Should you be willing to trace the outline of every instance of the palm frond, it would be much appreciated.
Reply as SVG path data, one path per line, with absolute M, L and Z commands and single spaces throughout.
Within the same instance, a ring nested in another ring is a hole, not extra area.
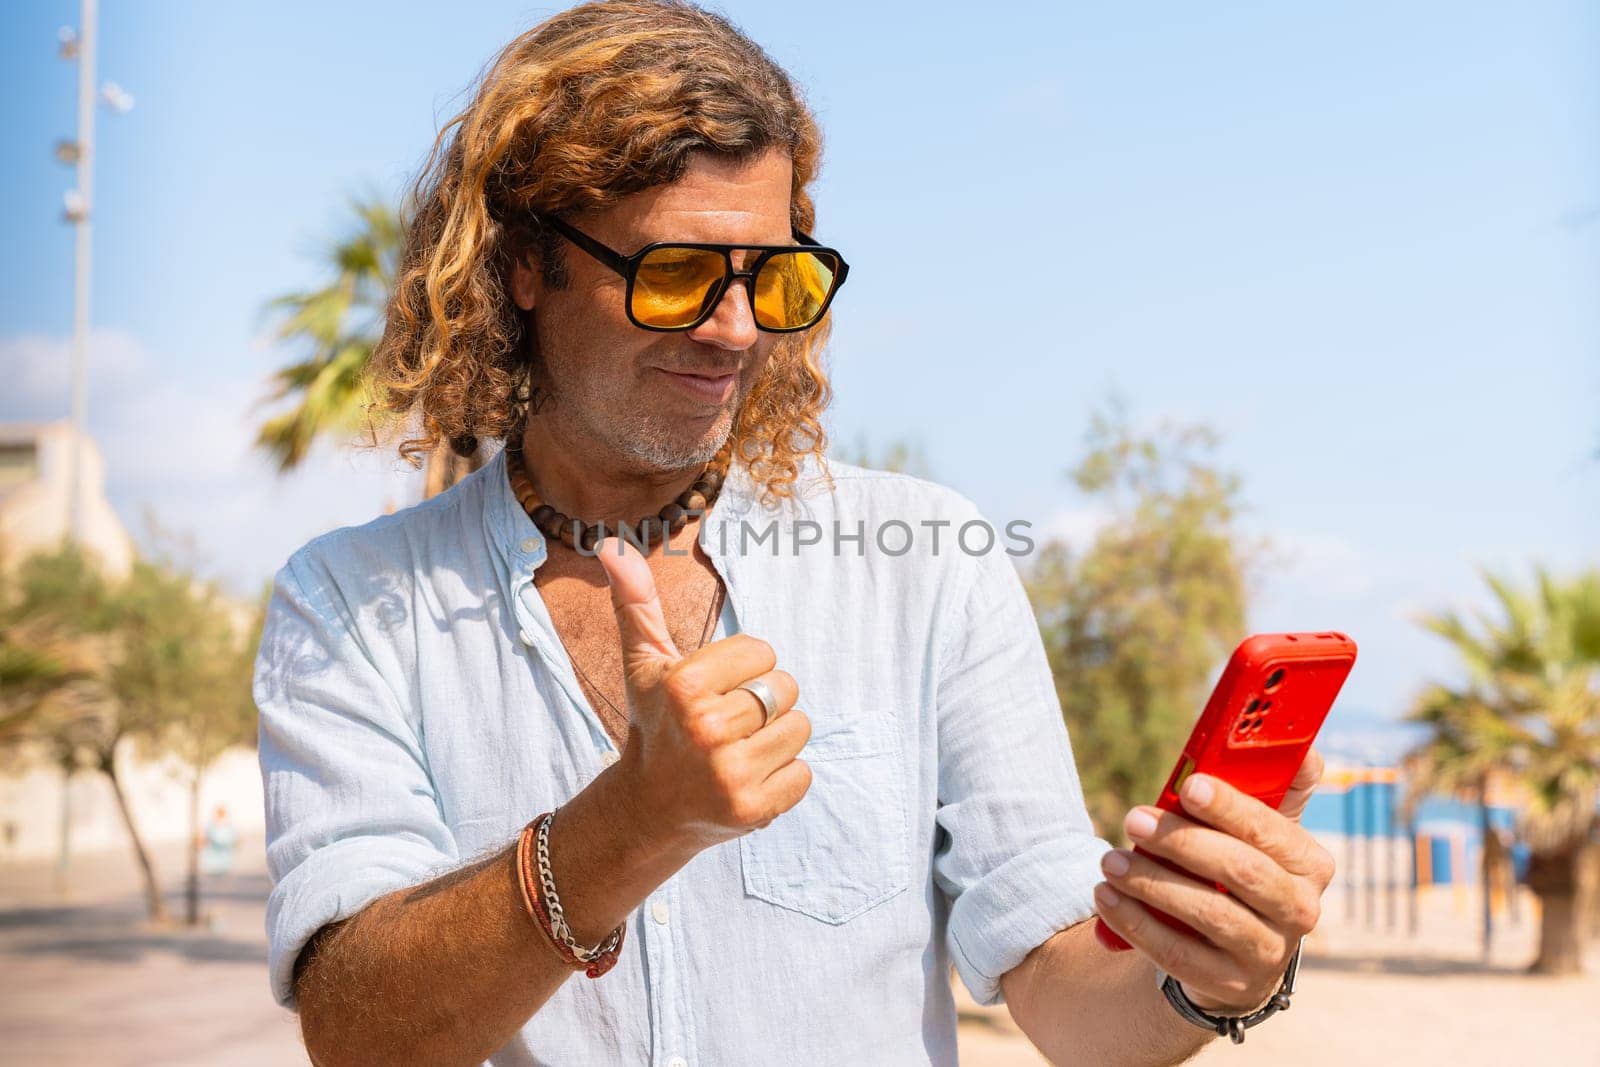
M 1520 806 L 1519 831 L 1536 851 L 1559 851 L 1585 839 L 1595 822 L 1600 790 L 1600 612 L 1600 572 L 1565 581 L 1539 569 L 1530 588 L 1522 588 L 1500 576 L 1485 574 L 1498 611 L 1479 615 L 1474 626 L 1453 612 L 1430 616 L 1422 623 L 1456 648 L 1469 682 L 1460 688 L 1434 683 L 1419 693 L 1407 717 L 1429 727 L 1430 736 L 1407 756 L 1417 789 L 1459 791 L 1495 778 L 1509 781 L 1527 801 Z
M 279 369 L 269 380 L 266 404 L 292 403 L 290 409 L 269 415 L 257 431 L 257 445 L 270 455 L 282 472 L 301 464 L 319 438 L 344 436 L 363 426 L 373 400 L 365 383 L 368 363 L 381 335 L 383 315 L 396 272 L 403 241 L 403 226 L 399 213 L 379 196 L 368 194 L 350 201 L 350 231 L 328 245 L 322 254 L 331 278 L 319 289 L 287 293 L 268 302 L 266 311 L 279 319 L 273 333 L 279 342 L 302 347 L 308 355 Z

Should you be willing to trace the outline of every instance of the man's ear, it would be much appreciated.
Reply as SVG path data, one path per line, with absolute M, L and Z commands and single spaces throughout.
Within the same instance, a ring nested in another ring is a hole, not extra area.
M 532 255 L 525 255 L 518 258 L 513 265 L 510 282 L 511 296 L 517 307 L 524 311 L 531 311 L 536 303 L 539 277 L 537 268 L 531 264 Z

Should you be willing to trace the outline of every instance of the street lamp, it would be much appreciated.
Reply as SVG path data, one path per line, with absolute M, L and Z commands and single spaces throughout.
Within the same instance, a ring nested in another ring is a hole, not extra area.
M 78 63 L 78 129 L 76 141 L 59 141 L 54 148 L 56 159 L 77 169 L 77 187 L 64 195 L 64 217 L 76 230 L 73 338 L 71 353 L 71 412 L 73 435 L 70 451 L 69 504 L 69 536 L 76 545 L 83 541 L 82 489 L 83 441 L 86 435 L 86 353 L 89 323 L 94 124 L 97 0 L 82 0 L 80 31 L 64 28 L 58 33 L 60 58 Z M 65 890 L 69 852 L 72 767 L 68 764 L 63 785 L 57 877 L 58 888 Z M 133 107 L 133 97 L 114 83 L 107 83 L 101 94 L 106 104 L 118 113 L 125 113 Z
M 76 140 L 57 142 L 54 151 L 57 160 L 76 167 L 77 187 L 64 195 L 64 219 L 75 227 L 74 323 L 71 356 L 71 416 L 74 433 L 70 451 L 69 528 L 72 541 L 82 542 L 82 441 L 86 433 L 86 356 L 89 328 L 94 122 L 96 95 L 94 90 L 97 35 L 97 0 L 81 0 L 81 29 L 63 28 L 58 33 L 60 58 L 78 63 L 78 131 Z M 133 97 L 115 83 L 106 83 L 100 97 L 114 112 L 125 113 L 133 107 Z

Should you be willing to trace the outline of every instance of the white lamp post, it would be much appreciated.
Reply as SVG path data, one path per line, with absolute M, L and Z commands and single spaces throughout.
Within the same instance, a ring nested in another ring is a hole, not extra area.
M 91 244 L 97 26 L 97 0 L 82 0 L 80 30 L 65 28 L 59 34 L 61 58 L 78 63 L 78 131 L 76 141 L 63 141 L 54 146 L 57 159 L 77 169 L 77 188 L 65 194 L 65 219 L 76 228 L 73 335 L 71 353 L 71 415 L 73 434 L 70 451 L 69 502 L 69 536 L 76 545 L 83 541 L 83 441 L 86 436 L 87 381 L 86 360 L 90 318 Z M 65 891 L 69 855 L 71 766 L 67 767 L 63 785 L 59 854 L 56 874 L 58 889 Z M 133 97 L 113 83 L 107 83 L 102 93 L 105 103 L 120 114 L 132 109 Z
M 60 161 L 76 166 L 78 187 L 65 195 L 65 219 L 76 228 L 73 334 L 71 352 L 71 417 L 74 434 L 71 450 L 69 488 L 69 530 L 72 541 L 81 542 L 83 534 L 82 495 L 82 441 L 86 434 L 87 381 L 86 355 L 89 336 L 93 198 L 94 129 L 96 93 L 97 0 L 81 0 L 81 26 L 77 32 L 65 27 L 59 34 L 61 58 L 78 63 L 78 131 L 76 141 L 58 143 L 54 152 Z M 101 95 L 108 106 L 121 114 L 133 107 L 133 97 L 114 83 L 106 83 Z

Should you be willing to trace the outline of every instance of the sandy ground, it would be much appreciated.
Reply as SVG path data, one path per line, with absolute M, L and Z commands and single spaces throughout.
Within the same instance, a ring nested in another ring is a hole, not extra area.
M 265 987 L 262 909 L 268 883 L 258 863 L 208 883 L 211 929 L 153 929 L 143 922 L 130 860 L 113 855 L 76 863 L 65 899 L 55 892 L 48 868 L 0 868 L 0 1065 L 228 1065 L 306 1064 L 293 1017 L 273 1004 Z M 1472 895 L 1425 897 L 1417 936 L 1406 934 L 1403 908 L 1394 934 L 1385 931 L 1380 907 L 1375 930 L 1347 920 L 1337 887 L 1327 898 L 1327 920 L 1310 945 L 1294 1009 L 1251 1032 L 1244 1047 L 1213 1044 L 1194 1063 L 1327 1065 L 1361 1063 L 1424 1065 L 1558 1064 L 1562 1067 L 1600 1067 L 1600 952 L 1591 956 L 1591 976 L 1568 980 L 1534 979 L 1520 973 L 1532 955 L 1536 924 L 1526 902 L 1520 925 L 1501 925 L 1490 961 L 1482 961 Z M 960 988 L 962 1063 L 982 1067 L 1045 1063 L 1001 1009 L 977 1008 Z M 181 871 L 180 858 L 164 855 L 164 870 Z
M 1538 921 L 1525 891 L 1519 923 L 1513 925 L 1507 916 L 1498 916 L 1490 958 L 1484 962 L 1477 895 L 1441 889 L 1426 892 L 1420 902 L 1418 932 L 1409 934 L 1404 903 L 1399 905 L 1395 932 L 1387 931 L 1383 904 L 1378 905 L 1371 930 L 1365 924 L 1364 899 L 1350 922 L 1340 887 L 1326 896 L 1324 924 L 1308 942 L 1293 1008 L 1250 1031 L 1242 1047 L 1216 1041 L 1191 1063 L 1326 1067 L 1368 1063 L 1468 1067 L 1503 1065 L 1600 1067 L 1600 941 L 1593 944 L 1587 976 L 1573 979 L 1539 979 L 1522 973 L 1535 954 Z M 957 990 L 963 1019 L 962 1062 L 987 1067 L 1018 1067 L 1045 1063 L 1001 1009 L 976 1007 Z

